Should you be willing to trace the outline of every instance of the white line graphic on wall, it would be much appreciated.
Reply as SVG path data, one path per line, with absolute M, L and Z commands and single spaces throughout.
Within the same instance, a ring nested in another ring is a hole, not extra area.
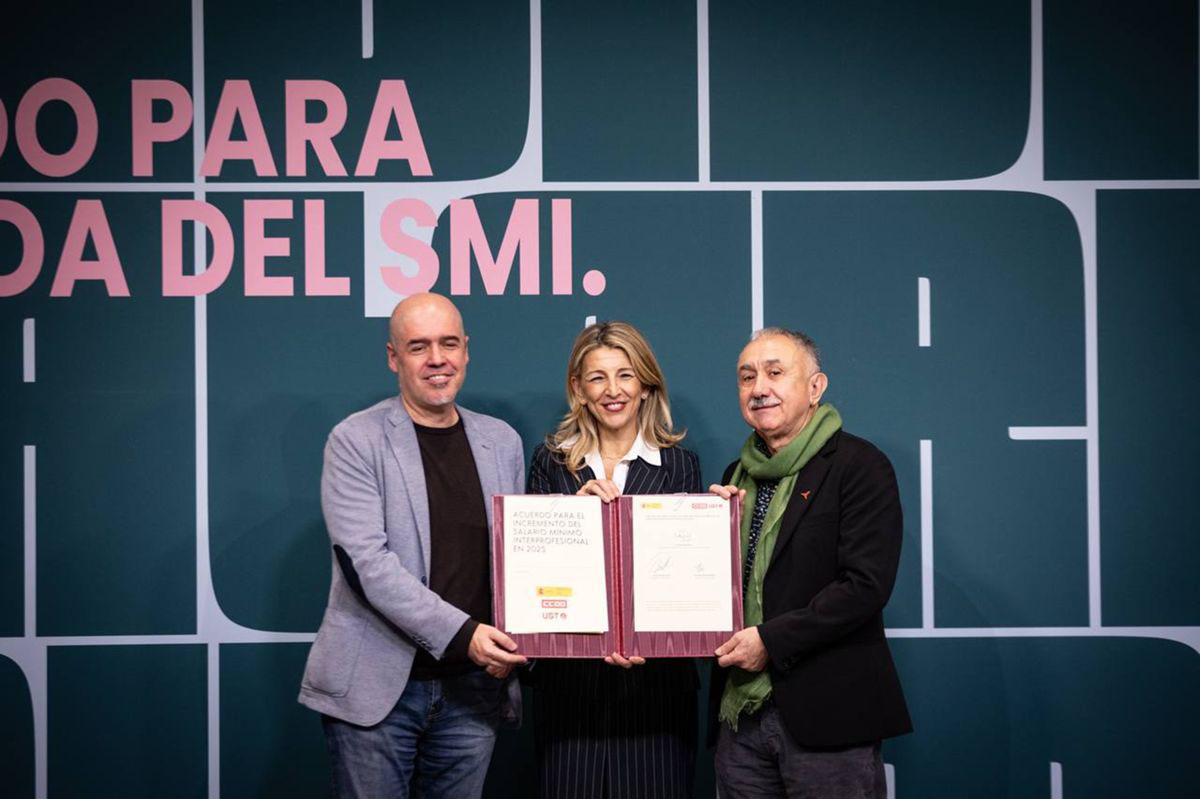
M 697 0 L 697 95 L 698 169 L 698 180 L 700 184 L 709 183 L 711 174 L 710 84 L 709 79 L 709 29 L 708 0 Z
M 22 325 L 22 375 L 24 383 L 34 383 L 36 379 L 35 319 L 31 318 L 25 318 Z
M 920 463 L 920 529 L 921 555 L 922 617 L 922 629 L 933 630 L 935 626 L 934 585 L 933 499 L 932 440 L 923 439 L 919 441 Z
M 362 59 L 369 59 L 373 57 L 374 49 L 374 4 L 373 0 L 362 0 L 361 8 L 362 24 L 361 22 L 362 34 Z
M 1008 431 L 1010 439 L 1022 441 L 1050 441 L 1073 440 L 1087 440 L 1089 429 L 1085 426 L 1061 426 L 1027 427 L 1009 426 Z
M 38 799 L 45 799 L 47 773 L 48 709 L 46 648 L 46 640 L 37 638 L 37 454 L 35 445 L 24 445 L 23 450 L 23 519 L 24 637 L 15 641 L 8 647 L 0 648 L 0 653 L 9 656 L 22 668 L 29 686 L 33 724 L 35 789 Z
M 36 546 L 37 542 L 36 531 L 36 446 L 26 444 L 23 448 L 23 522 L 24 608 L 24 625 L 25 637 L 31 639 L 37 636 L 36 613 L 36 576 Z
M 750 196 L 751 224 L 750 228 L 751 264 L 750 274 L 751 290 L 751 332 L 755 331 L 764 327 L 763 244 L 763 197 L 761 191 L 751 191 Z
M 931 347 L 931 334 L 930 279 L 926 277 L 917 277 L 918 293 L 918 347 Z

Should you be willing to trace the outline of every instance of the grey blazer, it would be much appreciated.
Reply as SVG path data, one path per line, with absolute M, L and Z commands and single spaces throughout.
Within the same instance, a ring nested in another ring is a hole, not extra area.
M 333 429 L 326 444 L 321 485 L 322 510 L 334 551 L 331 586 L 326 611 L 309 654 L 298 701 L 314 710 L 354 724 L 369 726 L 380 722 L 395 705 L 408 680 L 417 646 L 440 658 L 468 615 L 427 588 L 430 566 L 430 520 L 424 470 L 413 424 L 398 395 L 346 418 Z M 524 490 L 524 457 L 519 435 L 503 421 L 458 407 L 478 472 L 490 528 L 492 494 L 521 494 Z M 514 679 L 509 684 L 509 720 L 519 720 L 521 695 Z

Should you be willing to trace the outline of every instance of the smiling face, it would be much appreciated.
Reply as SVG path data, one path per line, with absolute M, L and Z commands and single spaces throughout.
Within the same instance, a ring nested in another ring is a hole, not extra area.
M 467 340 L 459 313 L 450 301 L 437 295 L 425 294 L 411 297 L 398 304 L 392 316 L 387 347 L 389 368 L 397 373 L 402 401 L 414 421 L 427 426 L 442 427 L 456 423 L 458 418 L 454 400 L 463 382 L 468 361 Z
M 602 438 L 631 439 L 636 436 L 639 419 L 639 409 L 648 392 L 640 381 L 628 356 L 623 350 L 599 346 L 584 357 L 580 374 L 572 377 L 572 388 L 578 401 L 583 404 L 597 421 L 598 430 Z
M 792 441 L 812 417 L 828 384 L 827 377 L 819 371 L 812 355 L 789 337 L 781 335 L 766 335 L 751 341 L 742 352 L 738 361 L 738 380 L 739 402 L 743 417 L 759 434 L 772 450 L 776 451 Z

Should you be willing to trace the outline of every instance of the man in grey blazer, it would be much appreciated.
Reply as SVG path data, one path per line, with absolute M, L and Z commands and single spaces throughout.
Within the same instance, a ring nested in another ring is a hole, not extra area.
M 518 718 L 520 693 L 508 672 L 523 661 L 510 637 L 491 625 L 490 558 L 491 494 L 524 493 L 524 453 L 517 433 L 504 422 L 455 405 L 469 358 L 461 316 L 448 298 L 422 293 L 400 302 L 392 314 L 387 349 L 389 368 L 398 374 L 400 394 L 348 417 L 332 430 L 325 449 L 321 491 L 324 515 L 333 550 L 332 582 L 326 611 L 309 656 L 298 701 L 321 713 L 333 764 L 335 789 L 339 797 L 480 796 L 500 721 Z

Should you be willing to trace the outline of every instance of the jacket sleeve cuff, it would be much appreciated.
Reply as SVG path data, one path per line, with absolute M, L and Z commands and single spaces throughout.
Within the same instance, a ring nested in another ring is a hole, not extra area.
M 782 671 L 791 669 L 795 664 L 795 657 L 785 656 L 783 644 L 776 635 L 777 625 L 771 624 L 770 621 L 759 624 L 757 628 L 769 661 L 777 669 Z

